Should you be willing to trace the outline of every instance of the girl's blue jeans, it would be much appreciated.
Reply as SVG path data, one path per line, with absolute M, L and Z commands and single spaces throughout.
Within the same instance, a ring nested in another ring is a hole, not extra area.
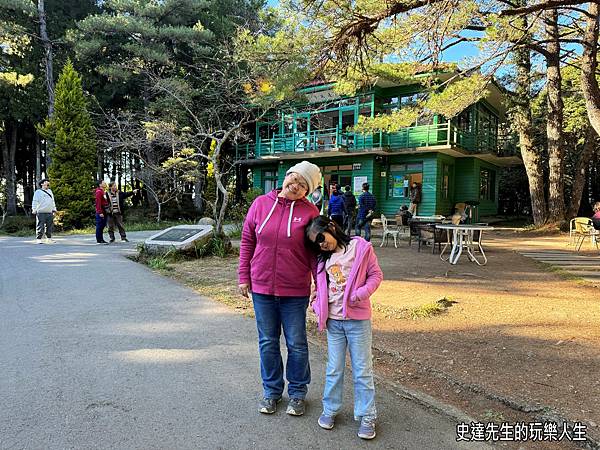
M 254 293 L 252 294 L 259 339 L 260 364 L 264 393 L 264 397 L 277 399 L 281 397 L 284 390 L 284 377 L 283 364 L 280 346 L 280 338 L 282 329 L 285 337 L 287 349 L 287 359 L 285 373 L 288 383 L 288 394 L 290 398 L 305 399 L 311 378 L 306 330 L 306 313 L 309 297 L 280 297 Z
M 371 320 L 340 320 L 328 319 L 327 324 L 328 358 L 325 387 L 323 397 L 323 411 L 325 415 L 333 417 L 339 412 L 342 406 L 343 388 L 346 348 L 350 354 L 354 389 L 354 420 L 359 420 L 363 417 L 375 419 L 377 415 L 375 403 L 375 391 L 373 374 L 372 351 L 371 347 L 372 341 Z

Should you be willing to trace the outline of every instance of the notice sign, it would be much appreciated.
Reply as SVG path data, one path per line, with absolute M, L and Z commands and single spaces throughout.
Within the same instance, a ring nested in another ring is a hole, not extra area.
M 182 242 L 188 239 L 198 233 L 198 229 L 192 228 L 172 228 L 160 234 L 153 236 L 153 240 L 161 241 L 178 242 Z
M 360 195 L 362 192 L 362 184 L 367 182 L 368 179 L 367 176 L 359 176 L 353 178 L 353 187 L 354 195 Z
M 179 225 L 161 231 L 145 240 L 145 245 L 149 248 L 166 248 L 185 249 L 194 246 L 197 241 L 201 243 L 207 241 L 213 234 L 213 225 Z

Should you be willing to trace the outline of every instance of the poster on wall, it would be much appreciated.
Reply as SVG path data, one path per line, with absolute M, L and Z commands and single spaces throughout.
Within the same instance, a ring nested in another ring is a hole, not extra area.
M 392 196 L 395 197 L 403 197 L 403 193 L 405 184 L 404 176 L 402 175 L 395 175 L 393 178 L 393 191 Z
M 362 184 L 369 182 L 366 180 L 368 180 L 367 176 L 359 176 L 353 178 L 353 187 L 354 195 L 356 196 L 361 194 L 362 192 Z

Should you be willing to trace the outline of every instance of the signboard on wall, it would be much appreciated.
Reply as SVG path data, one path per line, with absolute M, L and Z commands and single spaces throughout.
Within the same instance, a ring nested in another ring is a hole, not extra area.
M 362 192 L 362 184 L 368 182 L 368 180 L 367 176 L 358 176 L 353 178 L 353 189 L 354 195 L 360 195 Z
M 310 104 L 311 103 L 329 101 L 334 100 L 340 98 L 339 94 L 338 94 L 331 89 L 326 90 L 315 92 L 307 93 L 306 96 Z

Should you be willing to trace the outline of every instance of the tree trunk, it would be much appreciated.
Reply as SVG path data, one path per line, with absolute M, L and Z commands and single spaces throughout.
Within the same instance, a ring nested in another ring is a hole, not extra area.
M 45 70 L 45 81 L 48 97 L 48 117 L 52 118 L 54 113 L 55 95 L 55 87 L 53 75 L 53 56 L 52 43 L 47 32 L 47 27 L 45 5 L 45 0 L 38 0 L 37 8 L 40 32 L 40 38 L 44 51 L 44 58 L 43 63 Z M 46 171 L 50 164 L 50 159 L 49 152 L 46 152 Z M 47 142 L 48 146 L 52 144 Z
M 97 180 L 101 180 L 104 179 L 104 152 L 102 149 L 98 149 L 97 152 Z
M 199 214 L 203 214 L 204 205 L 204 201 L 202 197 L 204 186 L 204 179 L 203 175 L 199 175 L 194 182 L 194 198 L 193 202 L 196 210 Z
M 45 81 L 48 94 L 48 114 L 49 118 L 53 118 L 54 108 L 54 92 L 53 63 L 53 55 L 52 44 L 47 32 L 47 28 L 45 6 L 45 0 L 38 0 L 38 15 L 40 27 L 40 37 L 44 50 Z
M 581 84 L 582 90 L 586 103 L 586 107 L 591 126 L 595 129 L 596 133 L 600 135 L 600 89 L 596 75 L 597 65 L 598 67 L 597 54 L 600 17 L 600 6 L 598 3 L 590 2 L 586 22 L 586 29 L 583 40 L 583 52 L 581 62 Z
M 577 216 L 581 205 L 582 194 L 586 180 L 585 175 L 595 148 L 598 136 L 595 130 L 589 125 L 586 131 L 585 140 L 582 152 L 576 164 L 573 181 L 573 186 L 572 190 L 571 201 L 566 218 L 569 219 Z
M 547 212 L 544 187 L 543 168 L 540 154 L 534 146 L 532 117 L 531 110 L 531 78 L 531 60 L 529 48 L 521 48 L 515 51 L 515 57 L 517 69 L 517 82 L 513 120 L 515 128 L 518 132 L 520 149 L 529 183 L 533 221 L 536 226 L 541 226 L 546 222 Z
M 34 191 L 38 184 L 41 180 L 41 164 L 42 154 L 41 141 L 40 137 L 36 132 L 35 139 L 35 172 Z
M 15 123 L 7 123 L 5 125 L 4 137 L 2 150 L 4 165 L 4 177 L 6 181 L 6 193 L 7 203 L 6 208 L 8 215 L 16 215 L 16 181 L 15 160 L 17 140 L 17 128 Z
M 546 32 L 549 42 L 546 49 L 547 77 L 547 104 L 548 108 L 547 129 L 547 134 L 549 166 L 549 194 L 548 203 L 549 213 L 548 222 L 560 224 L 565 220 L 564 181 L 563 116 L 563 104 L 561 86 L 560 57 L 560 49 L 558 23 L 558 11 L 554 9 L 546 12 Z

